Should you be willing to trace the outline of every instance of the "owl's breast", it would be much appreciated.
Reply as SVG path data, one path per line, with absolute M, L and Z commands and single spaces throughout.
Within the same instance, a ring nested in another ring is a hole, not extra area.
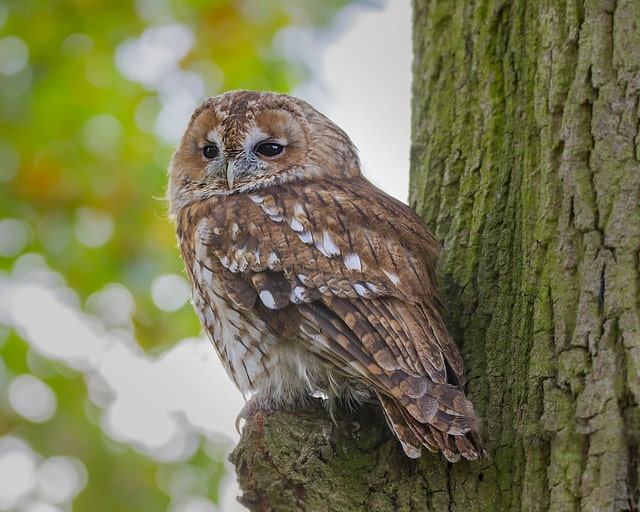
M 222 273 L 226 271 L 217 257 L 211 254 L 210 247 L 201 242 L 200 227 L 180 238 L 180 244 L 190 280 L 193 306 L 204 330 L 212 342 L 226 371 L 243 394 L 250 394 L 255 391 L 261 375 L 275 363 L 269 355 L 272 347 L 277 341 L 254 311 L 239 309 L 228 296 L 222 278 Z
M 327 380 L 325 366 L 312 354 L 300 348 L 294 330 L 274 328 L 276 312 L 265 311 L 262 306 L 239 302 L 240 286 L 244 281 L 237 279 L 231 288 L 223 276 L 229 277 L 230 271 L 223 266 L 215 251 L 227 252 L 225 247 L 213 247 L 216 237 L 212 236 L 211 220 L 208 216 L 198 219 L 193 212 L 183 215 L 183 223 L 178 218 L 178 240 L 191 285 L 193 305 L 201 324 L 217 351 L 223 366 L 240 391 L 246 395 L 259 395 L 261 401 L 277 403 L 292 402 L 304 395 L 324 387 Z

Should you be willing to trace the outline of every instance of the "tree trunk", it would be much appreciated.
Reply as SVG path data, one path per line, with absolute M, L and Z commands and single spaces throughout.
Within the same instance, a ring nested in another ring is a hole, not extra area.
M 255 415 L 233 455 L 245 501 L 252 510 L 501 511 L 575 511 L 636 510 L 639 504 L 640 370 L 640 99 L 640 1 L 567 2 L 563 0 L 463 1 L 414 0 L 414 68 L 411 203 L 442 242 L 441 289 L 450 311 L 449 325 L 463 352 L 469 378 L 468 393 L 483 421 L 483 432 L 491 457 L 480 462 L 448 464 L 442 456 L 428 453 L 415 462 L 406 458 L 375 405 L 350 413 L 341 410 L 335 425 L 318 403 L 299 411 Z

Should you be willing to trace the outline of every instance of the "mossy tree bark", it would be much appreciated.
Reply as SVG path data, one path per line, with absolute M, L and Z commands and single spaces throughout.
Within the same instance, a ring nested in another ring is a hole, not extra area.
M 468 393 L 483 421 L 483 432 L 492 458 L 481 462 L 449 464 L 440 456 L 428 453 L 416 462 L 406 459 L 375 406 L 351 413 L 340 411 L 335 425 L 317 403 L 298 411 L 256 415 L 246 427 L 240 444 L 232 456 L 246 500 L 252 510 L 503 511 L 636 510 L 639 505 L 640 357 L 640 3 L 636 1 L 492 0 L 414 0 L 414 65 L 412 169 L 410 202 L 442 241 L 441 289 L 451 311 L 449 324 L 464 353 L 469 375 Z

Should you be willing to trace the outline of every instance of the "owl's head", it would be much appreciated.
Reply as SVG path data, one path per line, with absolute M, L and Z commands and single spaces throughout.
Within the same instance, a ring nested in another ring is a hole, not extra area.
M 249 192 L 292 181 L 334 178 L 343 179 L 359 176 L 360 170 L 356 149 L 346 134 L 332 122 L 304 101 L 287 95 L 269 92 L 232 91 L 206 100 L 196 108 L 171 162 L 168 194 L 173 212 L 195 201 L 203 200 L 212 196 Z

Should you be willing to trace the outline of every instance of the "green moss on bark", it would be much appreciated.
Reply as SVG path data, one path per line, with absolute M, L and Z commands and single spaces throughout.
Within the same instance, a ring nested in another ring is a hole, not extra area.
M 446 476 L 441 472 L 435 472 L 433 480 L 427 481 L 422 474 L 421 463 L 408 459 L 386 425 L 379 406 L 373 404 L 351 413 L 344 410 L 336 411 L 334 423 L 318 400 L 299 410 L 255 414 L 245 427 L 241 442 L 231 455 L 231 460 L 235 464 L 241 486 L 245 490 L 242 500 L 252 511 L 358 511 L 362 510 L 389 511 L 416 511 L 439 510 L 428 507 L 428 503 L 439 504 L 439 496 L 446 493 Z M 424 456 L 425 461 L 436 459 L 435 453 Z
M 473 498 L 489 510 L 630 510 L 637 506 L 638 482 L 637 426 L 639 333 L 638 328 L 638 273 L 640 168 L 637 155 L 640 72 L 640 5 L 636 3 L 482 1 L 475 3 L 416 0 L 411 203 L 436 230 L 443 246 L 442 287 L 450 306 L 451 318 L 470 369 L 469 393 L 483 418 L 495 470 L 474 468 L 486 476 Z M 476 475 L 451 471 L 449 487 Z M 463 510 L 458 496 L 451 495 L 452 510 Z M 431 30 L 429 18 L 439 21 L 439 31 Z M 451 15 L 442 15 L 445 3 Z

